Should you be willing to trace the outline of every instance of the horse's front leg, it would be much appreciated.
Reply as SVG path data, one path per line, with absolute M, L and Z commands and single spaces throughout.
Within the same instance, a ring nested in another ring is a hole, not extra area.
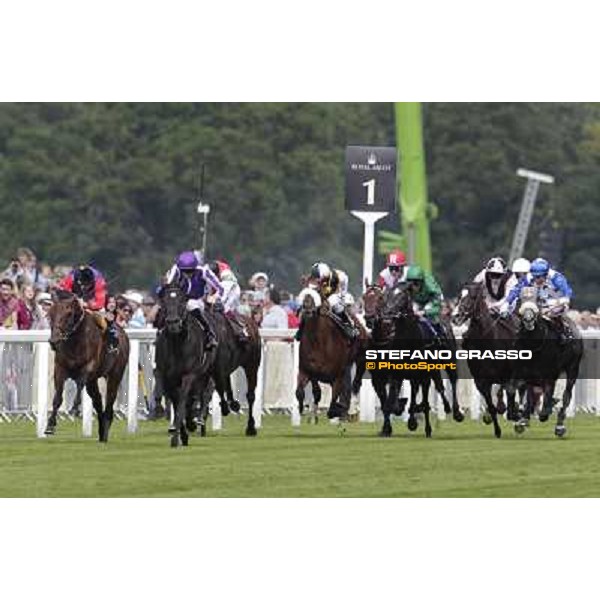
M 321 400 L 322 395 L 322 391 L 319 382 L 314 378 L 311 382 L 312 391 L 313 399 L 313 418 L 314 424 L 318 424 L 318 418 L 319 404 Z
M 416 415 L 417 409 L 417 405 L 416 400 L 419 389 L 419 384 L 417 380 L 411 378 L 410 382 L 411 390 L 411 397 L 409 407 L 409 418 L 407 424 L 408 429 L 413 432 L 418 428 L 418 421 Z
M 541 410 L 539 414 L 539 418 L 540 422 L 546 422 L 550 417 L 552 413 L 553 409 L 555 381 L 548 380 L 543 383 L 543 405 Z
M 432 428 L 430 420 L 430 415 L 429 392 L 431 381 L 430 377 L 426 377 L 421 383 L 422 397 L 422 403 L 425 420 L 425 434 L 427 438 L 431 438 L 432 434 Z
M 379 435 L 382 437 L 391 437 L 393 431 L 391 423 L 391 403 L 389 399 L 387 388 L 387 377 L 377 374 L 374 370 L 372 377 L 372 385 L 379 399 L 384 419 L 383 425 Z M 390 388 L 389 395 L 393 393 L 390 384 Z
M 483 397 L 486 403 L 486 407 L 494 426 L 494 433 L 497 438 L 501 438 L 502 432 L 498 420 L 498 414 L 492 398 L 492 385 L 489 380 L 481 379 L 476 379 L 475 383 L 478 390 Z
M 300 415 L 302 415 L 304 410 L 305 388 L 309 380 L 309 376 L 300 369 L 297 378 L 297 387 L 296 385 L 295 395 L 298 402 L 298 406 Z
M 47 435 L 52 435 L 55 433 L 57 422 L 57 415 L 63 400 L 64 385 L 67 378 L 66 370 L 57 363 L 55 363 L 54 376 L 55 393 L 53 398 L 52 409 L 51 413 L 49 417 L 45 433 Z

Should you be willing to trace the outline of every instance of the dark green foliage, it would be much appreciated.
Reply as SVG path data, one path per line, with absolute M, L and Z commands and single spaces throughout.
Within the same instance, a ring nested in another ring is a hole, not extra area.
M 370 104 L 156 104 L 2 104 L 0 108 L 0 257 L 6 263 L 17 246 L 32 246 L 43 260 L 54 263 L 94 260 L 119 289 L 132 285 L 151 287 L 179 250 L 198 243 L 194 195 L 199 166 L 206 163 L 205 201 L 210 204 L 208 248 L 211 255 L 230 260 L 246 280 L 254 270 L 266 270 L 285 287 L 297 290 L 300 276 L 315 260 L 324 259 L 348 271 L 355 292 L 359 286 L 362 261 L 362 225 L 344 211 L 343 155 L 346 144 L 395 144 L 392 103 Z M 530 237 L 529 254 L 536 254 L 540 231 L 552 221 L 565 230 L 562 265 L 576 286 L 580 303 L 595 306 L 598 292 L 594 268 L 600 258 L 596 229 L 600 214 L 597 198 L 600 182 L 595 174 L 600 156 L 600 120 L 596 105 L 584 104 L 426 104 L 424 114 L 430 199 L 440 207 L 440 218 L 431 225 L 435 269 L 449 296 L 492 253 L 507 253 L 525 182 L 514 175 L 519 166 L 550 172 L 557 177 L 557 186 L 543 187 Z M 397 228 L 398 218 L 389 218 L 380 227 Z

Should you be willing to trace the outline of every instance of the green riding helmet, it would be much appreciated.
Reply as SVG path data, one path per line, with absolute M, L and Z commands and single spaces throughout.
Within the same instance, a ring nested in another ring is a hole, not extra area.
M 406 278 L 407 282 L 415 281 L 416 282 L 423 282 L 425 277 L 424 269 L 417 265 L 413 265 L 409 267 Z

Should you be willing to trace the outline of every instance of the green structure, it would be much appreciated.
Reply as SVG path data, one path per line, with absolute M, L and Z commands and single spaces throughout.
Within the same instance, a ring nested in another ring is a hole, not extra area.
M 419 265 L 431 273 L 432 264 L 429 225 L 429 221 L 433 208 L 428 201 L 422 119 L 421 103 L 404 102 L 395 104 L 396 134 L 399 164 L 399 192 L 402 234 L 381 231 L 379 249 L 381 253 L 400 247 L 406 252 L 410 263 Z

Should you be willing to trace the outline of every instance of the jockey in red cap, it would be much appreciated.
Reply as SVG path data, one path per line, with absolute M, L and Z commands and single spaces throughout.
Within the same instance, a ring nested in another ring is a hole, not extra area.
M 388 254 L 386 261 L 386 268 L 379 273 L 378 284 L 382 288 L 387 289 L 395 287 L 398 283 L 402 283 L 406 281 L 407 269 L 407 263 L 405 254 L 399 250 L 395 250 Z
M 72 271 L 58 283 L 58 288 L 73 293 L 80 301 L 83 307 L 92 313 L 99 327 L 104 331 L 108 331 L 108 349 L 110 353 L 118 350 L 118 337 L 116 329 L 117 324 L 113 321 L 108 321 L 104 318 L 104 314 L 107 295 L 107 286 L 106 281 L 102 274 L 96 269 L 88 265 L 82 265 L 72 270 Z

